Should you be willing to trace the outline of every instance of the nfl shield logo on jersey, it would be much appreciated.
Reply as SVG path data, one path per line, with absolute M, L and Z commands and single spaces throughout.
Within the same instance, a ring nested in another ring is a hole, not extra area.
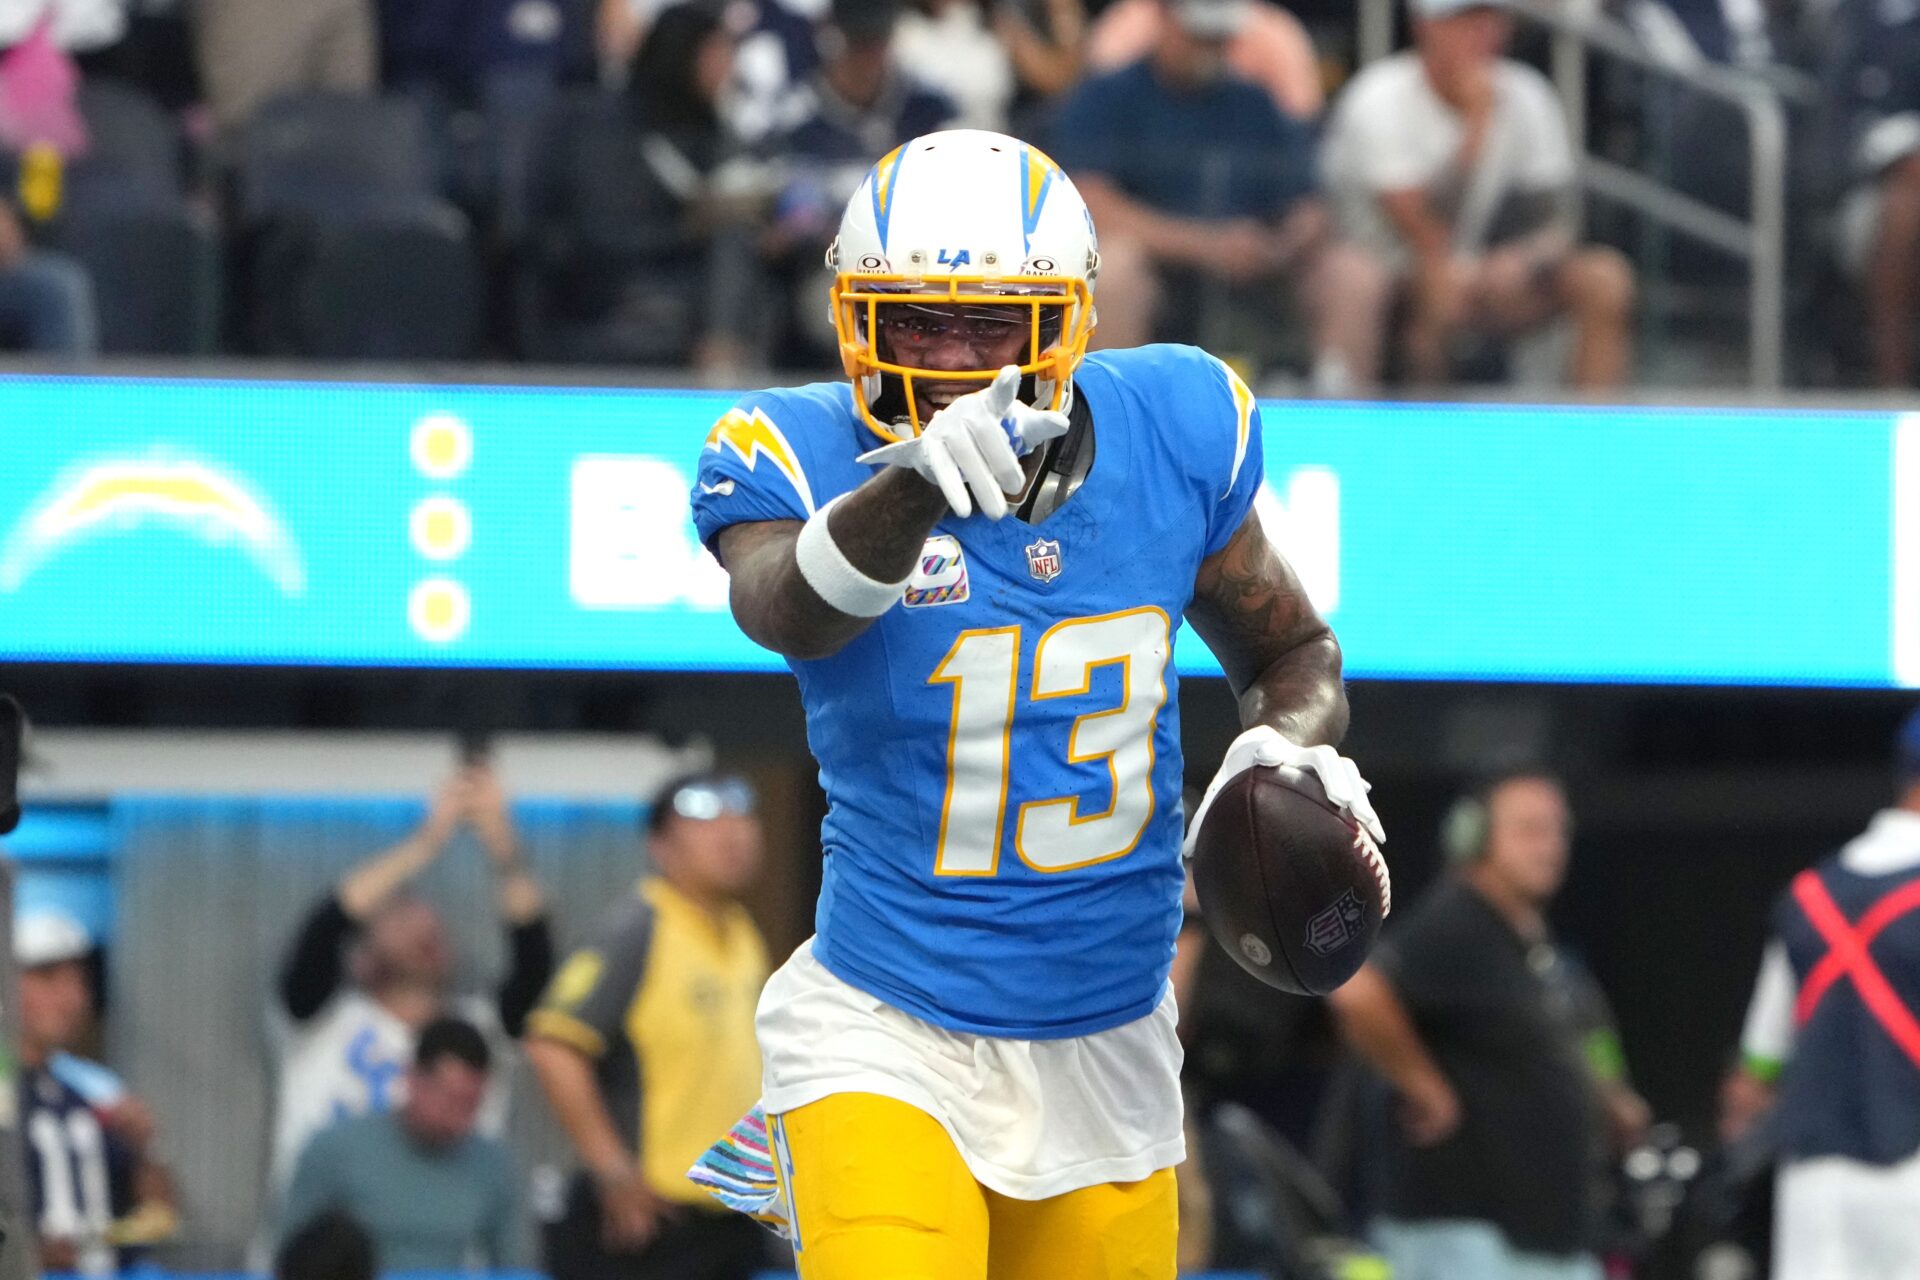
M 1042 584 L 1049 583 L 1059 576 L 1062 570 L 1062 560 L 1060 544 L 1057 540 L 1041 539 L 1025 548 L 1031 577 Z

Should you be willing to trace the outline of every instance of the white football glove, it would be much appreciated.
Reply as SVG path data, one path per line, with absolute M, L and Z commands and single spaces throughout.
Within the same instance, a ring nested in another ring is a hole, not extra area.
M 1376 847 L 1386 839 L 1383 828 L 1368 799 L 1370 785 L 1361 776 L 1354 762 L 1329 745 L 1298 746 L 1270 726 L 1260 725 L 1245 731 L 1231 743 L 1221 766 L 1191 818 L 1182 850 L 1183 857 L 1191 858 L 1199 830 L 1214 799 L 1226 783 L 1249 768 L 1291 766 L 1315 774 L 1331 802 L 1360 826 L 1371 840 L 1367 853 L 1382 890 L 1383 904 L 1390 911 L 1391 900 L 1389 875 Z
M 1021 374 L 1018 366 L 1008 365 L 985 388 L 965 394 L 936 412 L 918 436 L 863 453 L 858 461 L 911 468 L 939 487 L 957 517 L 971 516 L 976 500 L 982 514 L 996 521 L 1008 514 L 1007 494 L 1018 492 L 1026 481 L 1019 459 L 1047 441 L 1066 433 L 1070 421 L 1065 414 L 1034 408 L 1016 400 Z

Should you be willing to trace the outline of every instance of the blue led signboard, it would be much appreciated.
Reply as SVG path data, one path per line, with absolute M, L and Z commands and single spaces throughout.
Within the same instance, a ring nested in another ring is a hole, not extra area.
M 720 393 L 570 388 L 10 377 L 0 380 L 0 660 L 742 670 L 780 666 L 736 630 L 725 609 L 725 575 L 696 541 L 684 498 L 708 427 L 733 399 Z M 1884 413 L 1264 403 L 1267 488 L 1258 509 L 1337 629 L 1356 677 L 1920 686 L 1920 421 Z M 1200 643 L 1180 647 L 1183 671 L 1216 670 Z

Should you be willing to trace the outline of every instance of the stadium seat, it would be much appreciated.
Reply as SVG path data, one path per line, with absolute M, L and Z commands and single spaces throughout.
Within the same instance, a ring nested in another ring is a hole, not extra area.
M 264 104 L 247 127 L 240 162 L 240 202 L 243 219 L 252 222 L 292 213 L 316 214 L 355 210 L 400 196 L 433 197 L 437 175 L 425 113 L 417 102 L 401 98 L 371 98 L 325 93 L 283 95 Z
M 479 329 L 481 287 L 469 220 L 435 190 L 439 172 L 425 115 L 417 101 L 305 93 L 276 99 L 262 108 L 243 140 L 238 202 L 248 241 L 245 290 L 251 343 L 265 354 L 346 359 L 457 359 L 473 354 Z
M 622 99 L 604 93 L 579 93 L 562 98 L 547 115 L 519 173 L 509 173 L 503 183 L 504 224 L 519 227 L 514 286 L 518 344 L 524 357 L 542 362 L 684 364 L 701 330 L 704 245 L 665 211 L 648 209 L 650 192 Z
M 78 259 L 94 277 L 102 351 L 109 354 L 206 355 L 216 351 L 220 332 L 221 247 L 209 219 L 175 195 L 129 182 L 113 183 L 98 179 L 74 186 L 54 236 L 55 245 Z
M 109 79 L 84 80 L 78 92 L 79 106 L 89 132 L 88 152 L 73 165 L 73 180 L 79 184 L 102 178 L 156 192 L 178 195 L 183 191 L 183 138 L 177 123 L 145 92 L 126 83 Z
M 459 359 L 472 354 L 477 341 L 482 305 L 480 274 L 465 238 L 465 221 L 445 207 L 422 206 L 411 216 L 329 220 L 315 226 L 306 241 L 298 288 L 288 293 L 273 347 L 280 353 L 327 359 Z
M 220 245 L 212 221 L 185 199 L 183 136 L 175 121 L 145 92 L 119 81 L 102 79 L 83 82 L 78 99 L 91 138 L 88 151 L 69 165 L 61 209 L 50 230 L 49 243 L 78 259 L 94 277 L 102 351 L 112 354 L 196 355 L 214 352 L 219 339 Z

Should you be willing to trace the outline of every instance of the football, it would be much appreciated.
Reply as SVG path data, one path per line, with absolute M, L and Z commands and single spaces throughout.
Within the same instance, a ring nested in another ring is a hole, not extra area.
M 1191 860 L 1201 908 L 1213 937 L 1243 968 L 1267 984 L 1296 994 L 1323 995 L 1340 986 L 1358 970 L 1376 940 L 1387 905 L 1385 884 L 1370 837 L 1330 802 L 1316 774 L 1291 767 L 1249 769 L 1226 782 L 1205 814 Z

